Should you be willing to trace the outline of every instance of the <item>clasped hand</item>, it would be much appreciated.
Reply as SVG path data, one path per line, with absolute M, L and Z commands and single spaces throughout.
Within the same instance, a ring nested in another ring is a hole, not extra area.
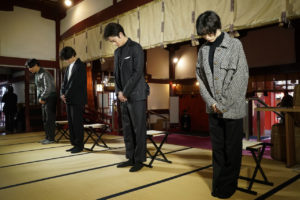
M 217 108 L 216 103 L 211 106 L 214 112 L 220 114 L 222 114 L 222 112 Z
M 45 100 L 39 99 L 39 103 L 41 104 L 45 104 L 47 102 L 43 101 Z
M 61 95 L 61 98 L 64 103 L 66 103 L 66 99 L 65 95 Z
M 118 92 L 118 99 L 122 102 L 126 102 L 127 100 L 127 99 L 123 94 L 123 92 Z

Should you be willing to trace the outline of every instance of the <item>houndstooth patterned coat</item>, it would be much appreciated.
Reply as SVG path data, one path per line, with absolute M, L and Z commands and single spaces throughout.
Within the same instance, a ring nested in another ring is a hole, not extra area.
M 206 110 L 208 114 L 214 113 L 211 106 L 216 103 L 217 108 L 223 113 L 222 118 L 235 119 L 243 118 L 246 114 L 246 110 L 245 103 L 246 103 L 245 96 L 248 84 L 248 79 L 249 75 L 248 70 L 248 66 L 241 42 L 238 39 L 232 38 L 225 32 L 224 38 L 220 46 L 216 48 L 214 56 L 214 73 L 212 74 L 209 64 L 209 46 L 206 44 L 200 47 L 198 54 L 198 59 L 196 67 L 196 75 L 199 82 L 200 93 L 207 106 Z

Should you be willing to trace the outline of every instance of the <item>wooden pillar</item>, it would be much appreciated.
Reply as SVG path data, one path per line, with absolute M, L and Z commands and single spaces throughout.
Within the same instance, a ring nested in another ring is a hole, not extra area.
M 57 101 L 57 115 L 60 120 L 62 117 L 62 102 L 60 99 L 60 91 L 62 83 L 61 76 L 62 78 L 62 72 L 59 65 L 59 49 L 60 31 L 60 22 L 59 20 L 55 20 L 56 36 L 56 59 L 55 63 L 56 73 L 56 83 Z
M 296 164 L 295 146 L 295 139 L 294 128 L 294 124 L 293 113 L 290 113 L 286 112 L 285 115 L 285 120 L 286 144 L 286 157 L 287 161 L 286 163 L 287 167 L 291 167 Z
M 92 109 L 95 109 L 94 99 L 95 89 L 93 83 L 93 81 L 92 68 L 90 63 L 88 63 L 86 67 L 87 77 L 87 91 L 88 103 L 88 107 Z
M 294 20 L 293 22 L 295 30 L 295 43 L 296 63 L 300 63 L 300 36 L 299 38 L 300 30 L 300 20 L 298 19 Z
M 171 83 L 174 83 L 175 79 L 175 65 L 173 61 L 174 57 L 175 57 L 175 53 L 178 48 L 173 47 L 169 47 L 168 49 L 169 53 L 169 78 L 170 82 L 169 86 L 170 96 L 174 96 L 175 94 L 175 90 L 174 92 L 175 88 L 172 85 Z
M 25 71 L 25 84 L 24 82 L 25 86 L 25 120 L 26 128 L 26 132 L 30 132 L 31 131 L 30 122 L 30 112 L 29 108 L 30 110 L 29 99 L 29 88 L 30 74 L 28 73 L 30 73 L 26 68 Z

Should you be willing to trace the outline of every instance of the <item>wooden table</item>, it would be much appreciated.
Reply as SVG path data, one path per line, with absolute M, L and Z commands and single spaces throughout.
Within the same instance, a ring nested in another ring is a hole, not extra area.
M 296 112 L 300 112 L 300 107 L 287 108 L 279 107 L 258 107 L 257 106 L 256 111 L 271 111 L 284 112 L 285 114 L 285 128 L 286 134 L 285 132 L 286 138 L 286 165 L 287 167 L 291 167 L 296 164 L 295 145 L 295 139 L 294 126 L 294 122 L 293 113 Z

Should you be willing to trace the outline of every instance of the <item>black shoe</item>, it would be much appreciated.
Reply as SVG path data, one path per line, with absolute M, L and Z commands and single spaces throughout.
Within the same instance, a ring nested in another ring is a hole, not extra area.
M 74 151 L 76 147 L 72 147 L 72 148 L 65 150 L 68 152 L 72 151 L 73 149 Z
M 132 160 L 128 160 L 128 161 L 123 162 L 117 165 L 117 168 L 121 168 L 130 166 L 134 166 L 134 164 Z
M 136 162 L 132 168 L 130 168 L 129 172 L 134 172 L 138 171 L 143 168 L 144 165 L 143 164 L 138 162 L 137 164 Z
M 71 149 L 71 153 L 77 153 L 82 152 L 83 149 L 77 148 L 75 147 L 72 151 Z
M 223 199 L 227 199 L 231 197 L 234 193 L 220 193 L 212 192 L 211 195 L 218 198 Z

